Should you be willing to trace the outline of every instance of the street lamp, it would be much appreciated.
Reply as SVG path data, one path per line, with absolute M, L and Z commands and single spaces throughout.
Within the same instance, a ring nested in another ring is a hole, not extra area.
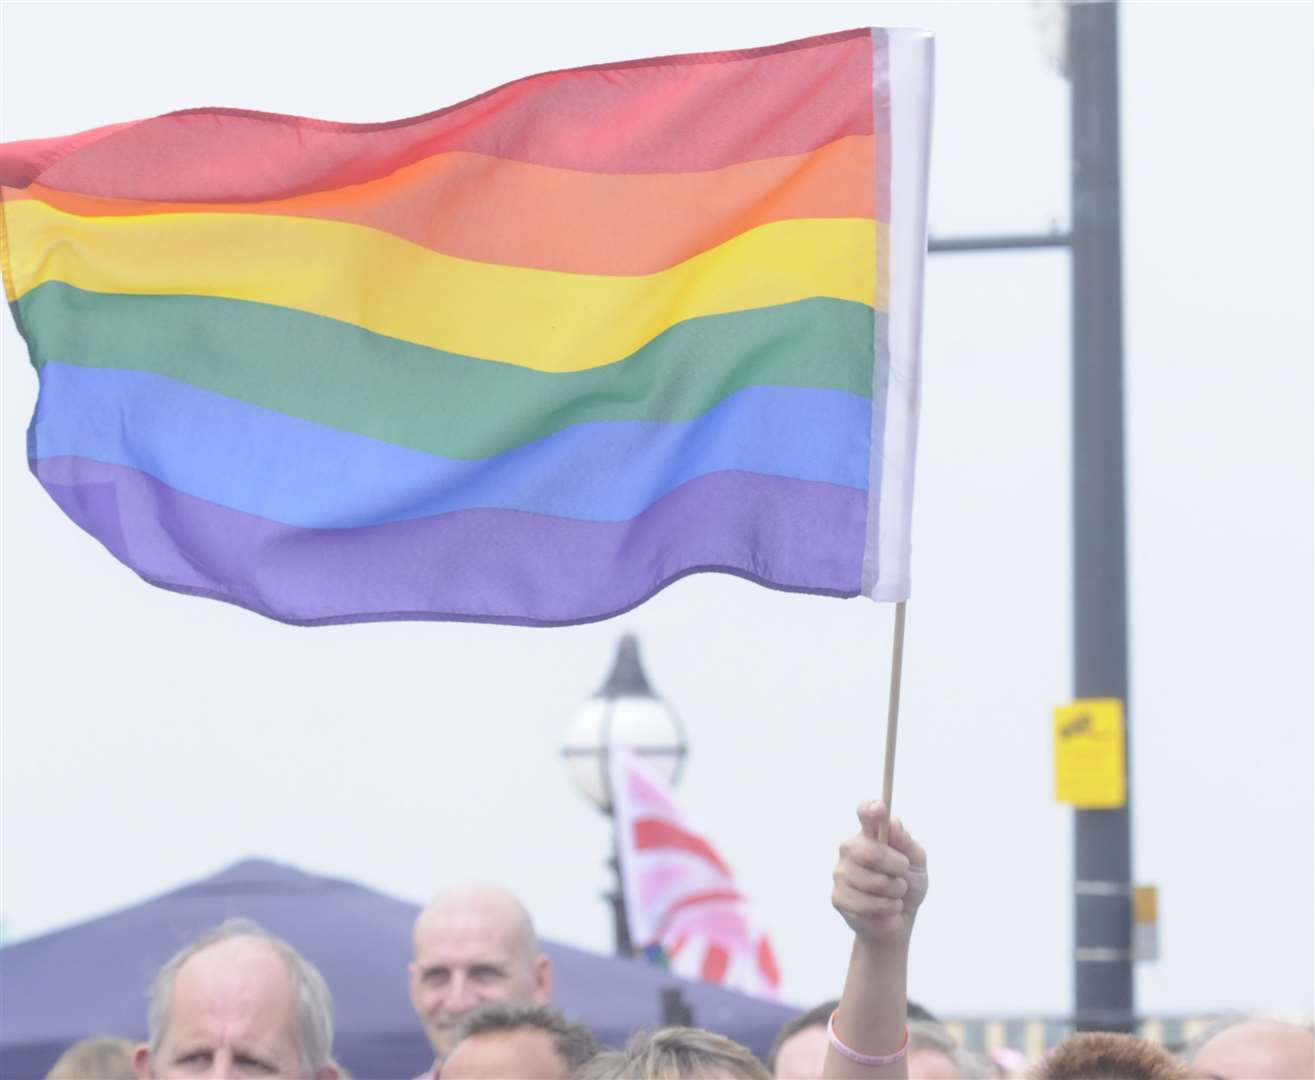
M 616 834 L 609 766 L 611 747 L 623 746 L 644 760 L 656 777 L 671 787 L 677 782 L 688 750 L 683 727 L 675 711 L 654 693 L 640 664 L 637 638 L 630 633 L 621 637 L 612 669 L 599 692 L 579 709 L 569 726 L 561 750 L 568 772 L 578 788 L 613 823 L 613 853 L 608 863 L 616 875 L 615 889 L 605 895 L 613 911 L 617 955 L 632 955 L 621 874 L 619 839 Z

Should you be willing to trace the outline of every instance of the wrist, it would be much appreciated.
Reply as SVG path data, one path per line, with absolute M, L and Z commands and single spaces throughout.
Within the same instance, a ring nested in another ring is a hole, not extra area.
M 834 1027 L 838 1009 L 830 1015 L 827 1025 L 827 1034 L 830 1045 L 843 1057 L 855 1063 L 871 1067 L 889 1065 L 899 1061 L 906 1057 L 910 1039 L 910 1033 L 906 1023 L 903 1040 L 897 1050 L 891 1053 L 873 1054 L 859 1052 L 848 1045 L 839 1037 Z
M 893 935 L 883 935 L 879 937 L 870 937 L 856 932 L 854 939 L 854 952 L 862 951 L 867 954 L 884 958 L 892 958 L 906 957 L 909 951 L 911 936 L 911 926 L 908 931 Z

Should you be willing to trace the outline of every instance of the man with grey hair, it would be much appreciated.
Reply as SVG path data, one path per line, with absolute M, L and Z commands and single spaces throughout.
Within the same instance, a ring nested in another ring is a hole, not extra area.
M 524 1004 L 547 1004 L 552 992 L 551 960 L 540 951 L 530 915 L 515 895 L 500 887 L 480 884 L 454 886 L 436 895 L 420 913 L 413 930 L 413 959 L 409 966 L 409 987 L 412 1004 L 435 1053 L 435 1063 L 422 1079 L 436 1080 L 454 1043 L 458 1028 L 467 1013 L 485 1000 Z
M 332 1008 L 329 990 L 318 970 L 292 947 L 248 919 L 231 919 L 205 933 L 174 955 L 158 972 L 151 985 L 148 1019 L 149 1043 L 137 1046 L 133 1064 L 139 1080 L 264 1077 L 288 1080 L 339 1080 L 341 1074 L 332 1061 Z
M 567 1080 L 597 1052 L 597 1042 L 584 1025 L 569 1023 L 561 1013 L 546 1005 L 516 1004 L 495 1001 L 479 1005 L 468 1014 L 458 1029 L 453 1047 L 443 1065 L 443 1080 L 503 1080 L 512 1076 L 519 1080 Z

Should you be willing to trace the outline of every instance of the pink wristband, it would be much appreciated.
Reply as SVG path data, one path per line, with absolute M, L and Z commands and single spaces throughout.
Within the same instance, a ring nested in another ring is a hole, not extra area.
M 868 1066 L 877 1066 L 891 1064 L 904 1058 L 908 1050 L 909 1034 L 907 1025 L 903 1042 L 897 1051 L 888 1055 L 868 1055 L 857 1052 L 843 1043 L 835 1032 L 834 1023 L 837 1010 L 831 1014 L 828 1021 L 827 1032 L 831 1046 L 841 1055 L 851 1061 Z

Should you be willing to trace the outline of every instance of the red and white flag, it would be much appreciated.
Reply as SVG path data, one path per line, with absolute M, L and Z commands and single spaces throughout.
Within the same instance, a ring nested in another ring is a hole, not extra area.
M 620 844 L 622 879 L 631 938 L 636 949 L 676 974 L 767 998 L 778 997 L 780 973 L 768 937 L 754 926 L 746 899 L 737 888 L 731 870 L 708 841 L 690 828 L 671 792 L 632 751 L 614 746 L 610 755 L 612 800 Z

